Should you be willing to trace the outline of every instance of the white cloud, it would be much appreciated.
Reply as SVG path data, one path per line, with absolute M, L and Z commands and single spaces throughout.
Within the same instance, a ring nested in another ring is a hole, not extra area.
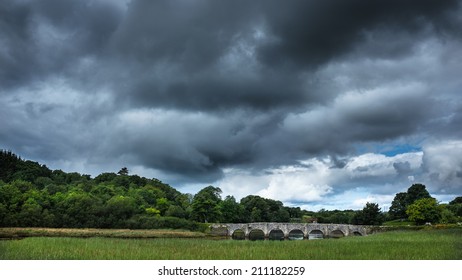
M 348 172 L 352 177 L 379 176 L 392 176 L 396 175 L 396 170 L 393 163 L 403 163 L 408 162 L 411 170 L 415 170 L 419 168 L 422 163 L 423 152 L 413 152 L 409 153 L 399 154 L 392 157 L 388 157 L 384 155 L 380 154 L 369 153 L 365 154 L 352 158 L 348 164 L 344 167 L 348 170 Z
M 248 195 L 256 194 L 261 188 L 263 188 L 269 184 L 269 178 L 263 174 L 253 174 L 249 171 L 240 169 L 230 168 L 224 170 L 224 178 L 214 184 L 223 190 L 223 195 L 232 195 L 238 200 Z
M 423 152 L 411 152 L 388 157 L 384 155 L 369 153 L 349 158 L 347 165 L 343 168 L 332 168 L 334 162 L 329 158 L 313 158 L 301 161 L 300 165 L 280 167 L 266 170 L 256 175 L 244 170 L 234 169 L 228 169 L 225 173 L 225 178 L 216 183 L 225 193 L 234 194 L 238 199 L 251 194 L 282 201 L 284 204 L 301 206 L 307 209 L 319 208 L 346 209 L 360 209 L 368 202 L 373 202 L 389 207 L 395 193 L 386 194 L 374 193 L 378 190 L 370 186 L 364 178 L 378 178 L 383 181 L 384 177 L 393 183 L 393 178 L 398 178 L 398 183 L 379 187 L 386 189 L 396 189 L 396 185 L 400 184 L 398 171 L 394 168 L 393 163 L 409 162 L 410 172 L 419 173 L 423 155 Z M 405 187 L 409 182 L 407 176 L 403 180 Z
M 332 187 L 328 185 L 328 166 L 315 159 L 310 161 L 312 165 L 308 167 L 300 167 L 286 166 L 278 169 L 272 170 L 268 176 L 269 182 L 266 188 L 260 190 L 257 194 L 261 196 L 284 201 L 318 201 L 328 194 L 332 192 Z
M 388 211 L 388 210 L 395 195 L 381 195 L 369 194 L 369 195 L 355 199 L 351 205 L 352 210 L 353 209 L 362 209 L 368 202 L 371 203 L 377 203 L 383 212 L 384 211 Z

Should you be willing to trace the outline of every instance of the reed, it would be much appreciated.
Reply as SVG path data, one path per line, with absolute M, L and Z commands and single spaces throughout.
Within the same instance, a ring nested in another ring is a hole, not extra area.
M 74 259 L 83 260 L 184 260 L 458 260 L 462 259 L 462 228 L 452 229 L 386 232 L 362 237 L 350 237 L 335 239 L 292 241 L 250 241 L 222 240 L 171 238 L 133 239 L 111 238 L 31 237 L 18 240 L 6 240 L 0 241 L 0 259 L 59 260 L 70 260 Z

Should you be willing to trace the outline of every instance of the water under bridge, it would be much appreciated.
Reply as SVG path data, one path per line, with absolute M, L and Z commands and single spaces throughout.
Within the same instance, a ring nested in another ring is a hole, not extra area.
M 213 224 L 211 226 L 212 233 L 226 236 L 233 239 L 261 239 L 280 240 L 287 239 L 291 240 L 310 239 L 335 238 L 354 235 L 357 236 L 366 236 L 369 232 L 367 226 L 360 225 L 338 224 L 304 223 L 243 223 L 239 224 L 223 223 Z

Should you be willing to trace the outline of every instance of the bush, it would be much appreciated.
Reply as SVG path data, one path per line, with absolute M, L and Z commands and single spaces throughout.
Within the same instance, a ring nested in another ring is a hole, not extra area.
M 198 223 L 184 219 L 175 217 L 165 217 L 146 215 L 137 215 L 126 221 L 127 227 L 133 229 L 187 229 L 193 231 L 204 231 L 204 228 Z

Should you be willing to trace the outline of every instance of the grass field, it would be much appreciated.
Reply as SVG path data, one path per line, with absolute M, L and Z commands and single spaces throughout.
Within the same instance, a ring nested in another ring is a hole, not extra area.
M 120 260 L 205 260 L 209 259 L 216 260 L 288 260 L 292 259 L 299 260 L 450 260 L 462 260 L 462 228 L 457 228 L 449 229 L 409 231 L 393 231 L 361 237 L 350 237 L 335 239 L 292 241 L 255 241 L 213 240 L 195 238 L 191 239 L 176 238 L 130 239 L 96 237 L 92 238 L 50 237 L 32 237 L 16 240 L 6 240 L 0 241 L 0 259 L 27 259 L 37 260 L 50 259 L 54 260 L 63 259 L 96 260 L 100 259 L 109 260 L 113 259 Z

